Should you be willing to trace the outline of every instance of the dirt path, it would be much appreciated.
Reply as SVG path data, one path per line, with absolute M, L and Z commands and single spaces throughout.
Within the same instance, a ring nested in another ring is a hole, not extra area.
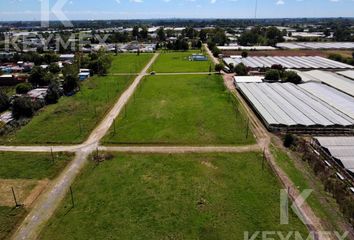
M 207 146 L 203 147 L 189 146 L 129 146 L 113 147 L 115 146 L 109 147 L 103 146 L 99 147 L 99 150 L 104 151 L 120 152 L 143 153 L 207 153 L 214 152 L 237 153 L 246 152 L 259 151 L 263 150 L 257 145 L 239 146 Z
M 220 62 L 218 58 L 214 57 L 212 53 L 208 47 L 208 45 L 206 44 L 204 44 L 204 47 L 207 53 L 211 59 L 214 64 L 219 64 Z

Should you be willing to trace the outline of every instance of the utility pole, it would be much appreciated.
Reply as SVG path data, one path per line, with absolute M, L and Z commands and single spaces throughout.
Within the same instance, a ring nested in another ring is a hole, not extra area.
M 11 187 L 12 192 L 15 203 L 15 206 L 18 207 L 20 206 L 17 201 L 17 200 L 14 189 L 15 188 Z
M 72 205 L 73 209 L 75 206 L 73 194 L 72 188 L 70 185 L 70 191 L 71 197 Z

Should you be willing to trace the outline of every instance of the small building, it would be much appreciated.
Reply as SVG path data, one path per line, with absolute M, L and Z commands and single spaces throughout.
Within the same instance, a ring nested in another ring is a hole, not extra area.
M 44 100 L 47 94 L 47 88 L 38 88 L 34 89 L 28 92 L 27 95 L 33 100 Z
M 188 58 L 190 59 L 188 60 L 193 61 L 208 61 L 208 57 L 201 54 L 194 54 Z
M 4 123 L 2 124 L 7 124 L 13 121 L 14 119 L 12 115 L 12 112 L 11 111 L 7 111 L 0 114 L 0 122 Z
M 75 55 L 73 54 L 62 54 L 62 56 L 61 54 L 59 58 L 60 60 L 61 61 L 73 61 L 75 57 Z

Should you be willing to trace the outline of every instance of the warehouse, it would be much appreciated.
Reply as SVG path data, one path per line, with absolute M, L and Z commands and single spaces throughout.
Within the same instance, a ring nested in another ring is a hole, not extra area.
M 253 57 L 241 58 L 237 57 L 233 58 L 223 58 L 226 65 L 232 64 L 235 66 L 242 63 L 246 66 L 251 69 L 255 69 L 270 68 L 274 65 L 281 65 L 285 68 L 290 69 L 306 69 L 310 70 L 317 69 L 331 69 L 335 70 L 346 69 L 354 69 L 354 66 L 316 56 L 312 57 L 300 57 L 294 56 L 296 57 Z
M 332 87 L 353 97 L 354 97 L 354 81 L 347 78 L 339 75 L 335 73 L 331 72 L 316 70 L 312 70 L 314 71 L 301 72 L 299 71 L 297 72 L 302 79 L 302 81 L 307 82 L 312 81 L 321 82 Z
M 315 137 L 314 139 L 319 146 L 328 154 L 332 157 L 353 176 L 354 176 L 354 137 Z
M 289 83 L 240 83 L 236 86 L 253 108 L 262 119 L 268 129 L 272 131 L 315 131 L 322 132 L 336 130 L 350 131 L 354 124 L 354 117 L 350 117 L 342 112 L 343 110 L 339 108 L 340 102 L 336 103 L 336 107 L 332 106 L 313 95 L 307 91 L 302 87 Z M 351 98 L 351 104 L 354 104 L 354 98 Z M 318 84 L 318 87 L 323 84 Z M 348 104 L 347 101 L 344 105 Z
M 340 75 L 341 75 L 348 78 L 352 80 L 354 80 L 354 70 L 348 70 L 346 71 L 341 71 L 336 73 Z
M 287 49 L 307 49 L 311 50 L 328 49 L 338 49 L 349 50 L 354 49 L 354 42 L 292 42 L 288 43 L 287 42 L 283 43 L 279 43 L 276 45 L 278 48 Z

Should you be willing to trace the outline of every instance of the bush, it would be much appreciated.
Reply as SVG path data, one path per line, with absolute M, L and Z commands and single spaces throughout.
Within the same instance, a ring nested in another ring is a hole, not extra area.
M 274 69 L 271 69 L 267 71 L 265 75 L 265 79 L 269 81 L 279 81 L 280 79 L 280 73 L 279 71 Z
M 332 60 L 342 62 L 343 61 L 343 57 L 339 54 L 335 54 L 333 53 L 331 54 L 330 54 L 328 58 Z
M 68 95 L 72 93 L 78 89 L 79 85 L 78 81 L 79 81 L 78 77 L 75 75 L 68 75 L 66 76 L 65 77 L 63 86 L 64 92 L 67 96 Z
M 19 94 L 26 94 L 32 89 L 32 85 L 29 83 L 21 83 L 17 85 L 16 88 L 16 93 Z
M 215 71 L 217 72 L 221 72 L 223 70 L 224 66 L 221 64 L 216 64 L 215 67 Z
M 286 73 L 285 71 L 284 77 L 284 81 L 286 82 L 295 83 L 293 84 L 298 84 L 302 82 L 302 79 L 296 72 L 292 71 L 287 71 Z
M 221 55 L 221 51 L 217 46 L 213 46 L 215 47 L 212 49 L 213 56 L 215 57 L 219 57 L 220 53 Z
M 284 147 L 289 148 L 294 145 L 295 141 L 295 139 L 293 135 L 291 134 L 286 134 L 284 138 L 283 143 Z
M 235 72 L 238 76 L 247 76 L 248 72 L 247 67 L 242 63 L 239 64 L 235 66 L 237 67 L 234 68 Z
M 0 112 L 2 112 L 8 109 L 10 105 L 10 102 L 8 97 L 4 92 L 0 91 Z
M 58 83 L 54 81 L 48 87 L 47 94 L 45 98 L 47 104 L 53 104 L 57 103 L 61 95 L 61 93 L 60 88 Z
M 49 68 L 49 70 L 52 74 L 56 74 L 60 73 L 61 70 L 58 64 L 54 63 L 52 63 L 51 65 L 50 63 L 48 70 Z
M 34 106 L 30 98 L 26 97 L 19 97 L 14 100 L 12 108 L 12 114 L 14 118 L 19 119 L 23 117 L 27 117 L 28 118 L 33 116 L 34 114 Z
M 244 58 L 247 58 L 248 56 L 248 52 L 247 51 L 243 51 L 241 55 L 243 59 Z
M 352 57 L 354 60 L 354 52 L 352 52 Z

